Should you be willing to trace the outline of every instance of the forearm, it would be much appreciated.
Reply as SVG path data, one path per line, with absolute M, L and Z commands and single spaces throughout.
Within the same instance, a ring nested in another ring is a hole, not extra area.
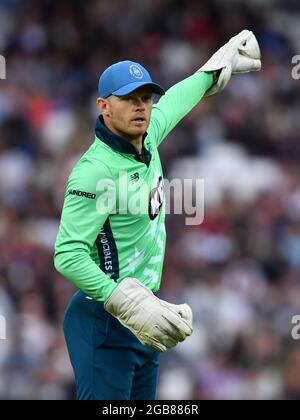
M 104 301 L 110 296 L 117 286 L 117 283 L 108 277 L 91 258 L 85 251 L 76 250 L 78 251 L 67 251 L 55 254 L 54 263 L 56 270 L 74 284 L 76 287 L 89 296 L 97 300 Z
M 158 106 L 166 112 L 171 119 L 179 120 L 192 110 L 202 98 L 207 90 L 210 88 L 213 83 L 213 77 L 212 73 L 202 72 L 197 72 L 192 75 L 172 86 L 160 100 Z

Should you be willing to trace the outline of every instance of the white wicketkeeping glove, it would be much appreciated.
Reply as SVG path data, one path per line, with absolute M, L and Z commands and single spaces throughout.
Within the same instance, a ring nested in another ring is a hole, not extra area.
M 252 31 L 244 30 L 234 37 L 233 37 L 210 58 L 198 71 L 211 72 L 215 72 L 220 71 L 218 79 L 214 85 L 206 92 L 205 96 L 209 96 L 222 91 L 230 80 L 231 74 L 242 73 L 253 71 L 258 71 L 261 69 L 260 50 L 257 40 Z
M 175 346 L 180 342 L 184 341 L 186 337 L 192 335 L 192 312 L 190 307 L 186 304 L 179 305 L 171 304 L 157 298 L 151 291 L 135 278 L 125 278 L 118 286 L 104 304 L 104 308 L 112 315 L 118 319 L 121 323 L 135 334 L 139 341 L 157 351 L 163 352 Z

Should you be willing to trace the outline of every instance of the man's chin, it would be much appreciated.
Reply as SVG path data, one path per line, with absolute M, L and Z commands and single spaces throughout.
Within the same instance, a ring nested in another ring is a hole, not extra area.
M 137 137 L 142 136 L 146 133 L 147 129 L 147 127 L 145 123 L 143 126 L 139 127 L 134 127 L 129 130 L 128 134 L 132 137 Z

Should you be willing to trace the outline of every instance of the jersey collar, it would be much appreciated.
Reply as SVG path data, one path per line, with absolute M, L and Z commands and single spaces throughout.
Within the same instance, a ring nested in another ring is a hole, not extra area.
M 102 141 L 114 150 L 122 153 L 135 155 L 134 156 L 136 160 L 146 164 L 148 167 L 151 159 L 151 152 L 145 148 L 144 143 L 147 133 L 144 134 L 143 141 L 142 151 L 140 154 L 137 150 L 129 141 L 117 135 L 112 132 L 105 126 L 102 114 L 97 119 L 95 132 L 98 139 Z

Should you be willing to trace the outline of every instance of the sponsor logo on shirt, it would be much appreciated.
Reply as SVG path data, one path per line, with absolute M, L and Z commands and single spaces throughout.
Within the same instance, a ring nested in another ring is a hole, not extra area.
M 114 269 L 113 268 L 112 255 L 110 244 L 106 233 L 103 228 L 102 228 L 99 235 L 99 242 L 101 243 L 103 259 L 105 271 L 106 274 L 110 277 L 115 273 L 111 271 Z
M 136 172 L 130 176 L 131 179 L 131 183 L 134 183 L 138 181 L 139 179 L 139 174 L 140 173 Z
M 69 190 L 68 194 L 69 193 L 71 195 L 75 195 L 81 197 L 85 197 L 90 199 L 94 199 L 96 198 L 96 194 L 83 191 L 77 190 Z

